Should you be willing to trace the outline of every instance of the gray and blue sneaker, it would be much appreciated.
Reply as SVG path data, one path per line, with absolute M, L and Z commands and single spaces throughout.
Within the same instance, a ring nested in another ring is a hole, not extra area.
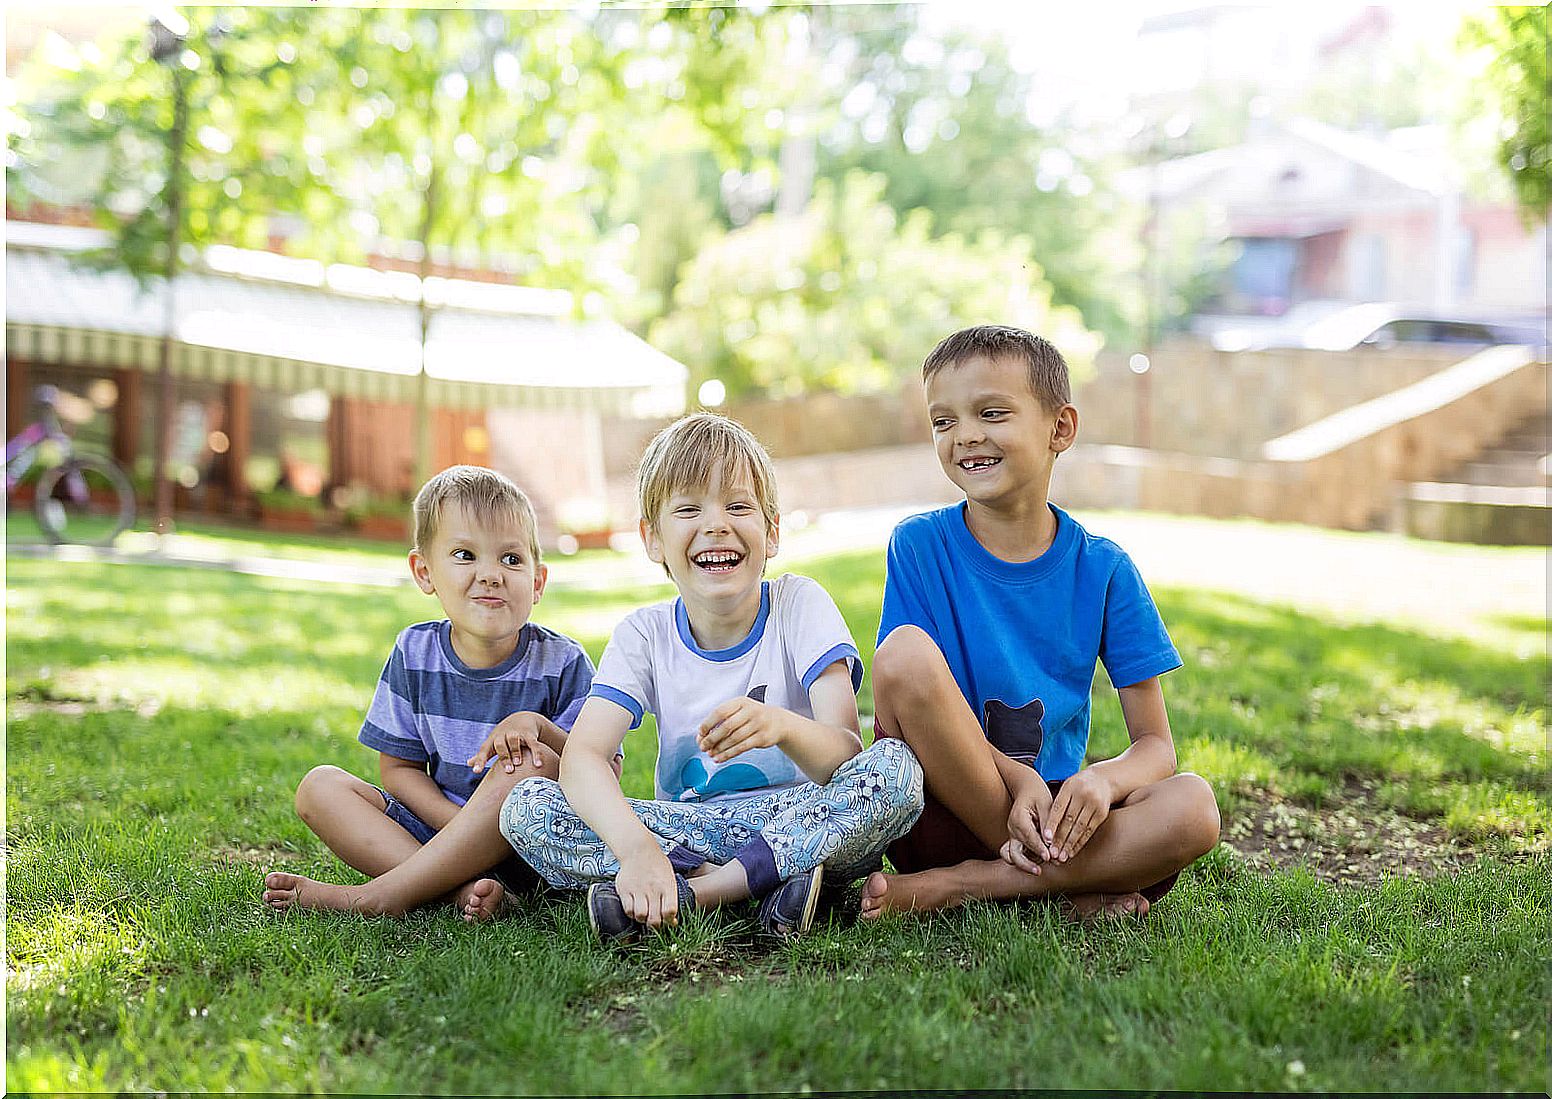
M 786 880 L 762 899 L 758 907 L 757 922 L 762 934 L 778 938 L 788 938 L 806 933 L 811 926 L 824 882 L 824 863 Z
M 638 938 L 647 925 L 630 917 L 626 912 L 614 882 L 609 881 L 590 884 L 587 892 L 586 905 L 591 928 L 601 942 L 630 942 Z M 675 873 L 678 901 L 678 912 L 681 919 L 697 907 L 694 893 L 686 878 Z

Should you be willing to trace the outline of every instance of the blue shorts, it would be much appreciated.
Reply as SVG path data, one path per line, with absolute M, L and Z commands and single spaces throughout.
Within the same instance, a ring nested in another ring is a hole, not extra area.
M 490 875 L 500 882 L 507 891 L 517 893 L 530 893 L 546 886 L 536 871 L 514 853 L 490 871 Z M 381 787 L 374 786 L 383 797 L 385 804 L 385 815 L 411 835 L 421 846 L 426 843 L 439 831 L 422 820 L 405 805 Z

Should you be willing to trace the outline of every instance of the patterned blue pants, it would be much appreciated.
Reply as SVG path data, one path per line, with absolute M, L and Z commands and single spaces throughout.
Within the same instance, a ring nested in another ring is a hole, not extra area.
M 639 819 L 654 835 L 677 872 L 685 872 L 708 862 L 723 864 L 736 859 L 744 865 L 752 894 L 761 897 L 782 881 L 825 863 L 837 879 L 848 878 L 874 865 L 886 846 L 909 831 L 923 810 L 923 774 L 919 763 L 902 740 L 885 738 L 841 765 L 827 784 L 809 783 L 728 802 L 710 804 L 627 799 Z M 576 888 L 618 876 L 619 862 L 599 836 L 573 812 L 555 781 L 534 777 L 517 784 L 502 808 L 499 827 L 516 851 L 553 887 Z

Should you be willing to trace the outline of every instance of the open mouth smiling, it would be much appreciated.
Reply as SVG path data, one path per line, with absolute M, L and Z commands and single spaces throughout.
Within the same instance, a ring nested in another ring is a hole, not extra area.
M 1002 459 L 994 457 L 979 456 L 962 459 L 956 464 L 963 470 L 970 473 L 981 472 L 992 468 L 999 464 Z
M 713 573 L 727 573 L 737 568 L 746 555 L 730 549 L 712 549 L 703 551 L 692 556 L 692 563 L 703 570 Z

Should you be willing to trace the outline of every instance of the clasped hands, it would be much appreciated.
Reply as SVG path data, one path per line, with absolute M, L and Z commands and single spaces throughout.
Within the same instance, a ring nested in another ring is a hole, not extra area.
M 1039 874 L 1044 862 L 1065 863 L 1080 852 L 1109 814 L 1112 798 L 1111 785 L 1102 773 L 1089 769 L 1077 773 L 1063 783 L 1054 798 L 1044 780 L 1036 773 L 1016 792 L 1008 823 L 1009 838 L 998 853 L 1001 860 L 1032 874 Z

